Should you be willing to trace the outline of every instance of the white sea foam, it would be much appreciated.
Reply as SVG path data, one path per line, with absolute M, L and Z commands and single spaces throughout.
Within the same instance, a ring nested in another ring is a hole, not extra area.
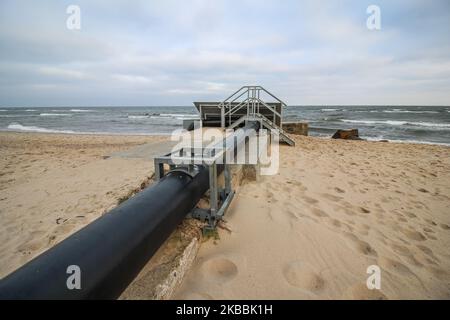
M 419 126 L 431 127 L 442 128 L 450 128 L 450 123 L 439 123 L 421 122 L 408 122 L 408 124 Z
M 327 108 L 325 109 L 321 109 L 321 111 L 328 112 L 339 111 L 340 109 Z
M 164 117 L 181 118 L 191 118 L 197 116 L 194 114 L 168 114 L 163 113 L 159 114 L 160 117 Z
M 40 113 L 40 116 L 72 116 L 71 114 L 65 113 Z
M 68 130 L 61 130 L 51 129 L 34 126 L 25 126 L 18 123 L 10 123 L 7 128 L 14 131 L 16 130 L 21 131 L 33 132 L 52 133 L 75 133 L 74 131 Z
M 33 109 L 27 109 L 24 111 L 29 112 L 33 112 L 37 110 Z
M 341 119 L 342 122 L 352 123 L 371 124 L 384 124 L 396 126 L 406 125 L 417 126 L 427 127 L 440 128 L 450 128 L 450 123 L 442 123 L 420 122 L 399 121 L 395 120 L 357 120 Z
M 200 118 L 198 117 L 193 116 L 191 117 L 177 117 L 174 119 L 181 120 L 196 120 Z
M 102 131 L 90 132 L 81 132 L 83 131 L 78 132 L 70 130 L 64 130 L 50 129 L 41 127 L 33 126 L 25 126 L 18 123 L 12 123 L 8 125 L 7 130 L 10 131 L 32 132 L 45 133 L 57 133 L 64 134 L 97 135 L 122 135 L 143 136 L 166 135 L 168 133 L 160 132 L 150 132 L 146 133 L 130 132 L 125 133 L 121 132 L 112 132 L 108 131 L 100 132 Z M 4 129 L 0 129 L 0 131 L 4 131 Z
M 392 110 L 384 110 L 381 112 L 388 113 L 406 113 L 423 114 L 433 114 L 440 113 L 437 111 L 416 111 L 408 110 L 394 109 Z
M 94 112 L 94 110 L 86 109 L 70 109 L 71 112 Z
M 371 124 L 380 124 L 399 125 L 403 125 L 407 123 L 406 121 L 401 121 L 389 120 L 383 121 L 385 120 L 357 120 L 341 119 L 342 122 L 352 123 Z
M 146 115 L 145 115 L 128 115 L 128 118 L 131 119 L 145 119 L 150 117 Z

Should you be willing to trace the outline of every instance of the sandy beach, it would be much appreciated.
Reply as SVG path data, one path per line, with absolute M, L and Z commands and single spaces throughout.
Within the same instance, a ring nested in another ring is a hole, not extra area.
M 279 175 L 266 176 L 242 186 L 226 215 L 227 226 L 230 231 L 220 229 L 220 241 L 208 241 L 202 245 L 194 266 L 175 296 L 180 299 L 441 299 L 450 299 L 450 148 L 427 145 L 317 139 L 310 137 L 296 137 L 297 147 L 282 146 Z M 372 264 L 381 268 L 381 290 L 368 290 L 366 285 L 367 269 Z
M 143 184 L 147 183 L 153 172 L 153 162 L 147 159 L 110 157 L 113 153 L 131 148 L 138 145 L 154 141 L 160 141 L 168 138 L 153 136 L 121 136 L 65 135 L 30 133 L 4 133 L 0 134 L 0 186 L 2 194 L 0 198 L 0 277 L 3 277 L 97 218 L 110 209 L 116 206 L 120 199 L 125 197 Z
M 255 182 L 248 182 L 240 186 L 225 218 L 226 229 L 219 229 L 220 240 L 203 242 L 193 267 L 173 298 L 183 299 L 404 299 L 450 299 L 450 148 L 441 146 L 355 141 L 342 141 L 296 136 L 296 147 L 281 146 L 280 170 L 276 176 L 262 176 Z M 148 142 L 164 140 L 168 137 L 64 135 L 48 134 L 0 133 L 1 172 L 0 225 L 0 277 L 3 277 L 115 206 L 119 200 L 148 182 L 153 172 L 153 165 L 150 159 L 110 157 L 110 155 Z M 381 267 L 381 290 L 368 290 L 365 284 L 368 276 L 366 270 L 371 264 Z

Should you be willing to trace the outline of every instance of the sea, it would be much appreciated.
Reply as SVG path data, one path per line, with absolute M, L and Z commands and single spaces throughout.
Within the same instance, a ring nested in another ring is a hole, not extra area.
M 169 135 L 176 129 L 182 128 L 183 120 L 199 118 L 196 109 L 192 106 L 106 107 L 0 107 L 0 131 L 33 132 L 77 134 L 115 134 L 138 135 Z M 305 121 L 309 123 L 309 132 L 310 136 L 329 137 L 338 129 L 346 129 L 357 128 L 361 137 L 370 140 L 386 140 L 400 142 L 409 142 L 431 144 L 438 144 L 450 146 L 450 106 L 286 106 L 283 111 L 283 121 Z

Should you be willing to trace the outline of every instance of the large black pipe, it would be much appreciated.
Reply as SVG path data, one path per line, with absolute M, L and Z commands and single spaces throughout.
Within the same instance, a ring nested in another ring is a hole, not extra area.
M 209 172 L 207 167 L 200 166 L 198 174 L 192 177 L 182 172 L 170 172 L 157 183 L 147 188 L 37 257 L 0 281 L 0 299 L 116 299 L 135 277 L 175 228 L 194 207 L 202 196 L 209 188 Z M 67 268 L 73 265 L 79 267 L 81 288 L 68 289 L 67 280 L 71 275 Z M 245 134 L 241 133 L 235 138 L 240 144 Z M 256 124 L 250 124 L 245 129 L 256 129 Z
M 146 189 L 77 232 L 0 281 L 0 299 L 116 299 L 185 216 L 196 204 L 209 187 L 209 174 L 206 168 L 201 167 L 199 173 L 193 178 L 181 172 L 169 173 L 156 184 Z M 81 273 L 81 289 L 68 289 L 66 283 L 69 276 L 66 269 L 71 265 L 79 266 Z

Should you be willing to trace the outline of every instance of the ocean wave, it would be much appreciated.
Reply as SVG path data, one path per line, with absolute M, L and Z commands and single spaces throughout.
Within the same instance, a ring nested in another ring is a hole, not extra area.
M 27 109 L 24 111 L 29 112 L 33 112 L 38 110 L 32 109 Z
M 156 116 L 164 117 L 181 118 L 191 118 L 197 116 L 194 114 L 168 114 L 162 113 Z
M 357 120 L 341 119 L 340 121 L 348 123 L 352 123 L 371 124 L 380 124 L 399 125 L 403 125 L 407 123 L 406 121 L 402 121 L 388 120 L 384 121 L 380 120 Z
M 444 128 L 450 128 L 450 124 L 448 123 L 439 123 L 421 122 L 407 122 L 407 124 L 419 126 L 431 127 Z
M 384 110 L 381 112 L 388 113 L 406 113 L 423 114 L 433 114 L 440 113 L 437 111 L 416 111 L 408 110 L 394 109 L 392 110 Z
M 72 116 L 71 114 L 65 113 L 40 113 L 40 116 Z
M 69 130 L 58 130 L 45 128 L 34 126 L 25 126 L 18 123 L 10 123 L 7 128 L 10 130 L 16 130 L 29 132 L 33 132 L 52 133 L 70 133 L 72 134 L 76 132 Z
M 177 117 L 174 119 L 181 120 L 197 120 L 200 118 L 198 117 L 192 116 L 190 117 Z
M 26 117 L 30 117 L 33 115 L 26 115 L 12 114 L 2 115 L 4 114 L 0 115 L 0 118 L 17 118 Z
M 84 131 L 76 132 L 78 131 L 66 130 L 48 129 L 48 128 L 33 126 L 25 126 L 18 123 L 12 123 L 7 126 L 7 131 L 33 132 L 40 133 L 53 133 L 66 134 L 89 135 L 116 135 L 120 136 L 124 135 L 139 136 L 143 136 L 166 135 L 170 135 L 170 133 L 164 132 L 124 132 L 102 131 L 88 132 Z M 6 131 L 2 128 L 0 131 Z
M 328 112 L 338 111 L 341 109 L 337 109 L 329 108 L 327 109 L 321 109 L 321 111 Z
M 396 126 L 408 125 L 415 126 L 429 127 L 438 128 L 450 128 L 450 124 L 448 123 L 442 123 L 420 122 L 401 121 L 393 120 L 356 120 L 342 119 L 339 121 L 350 123 L 372 124 L 384 124 Z
M 147 115 L 128 115 L 128 118 L 131 119 L 145 119 L 151 117 Z
M 6 112 L 10 110 L 0 109 L 0 112 Z
M 70 109 L 71 112 L 94 112 L 94 110 L 86 109 Z

